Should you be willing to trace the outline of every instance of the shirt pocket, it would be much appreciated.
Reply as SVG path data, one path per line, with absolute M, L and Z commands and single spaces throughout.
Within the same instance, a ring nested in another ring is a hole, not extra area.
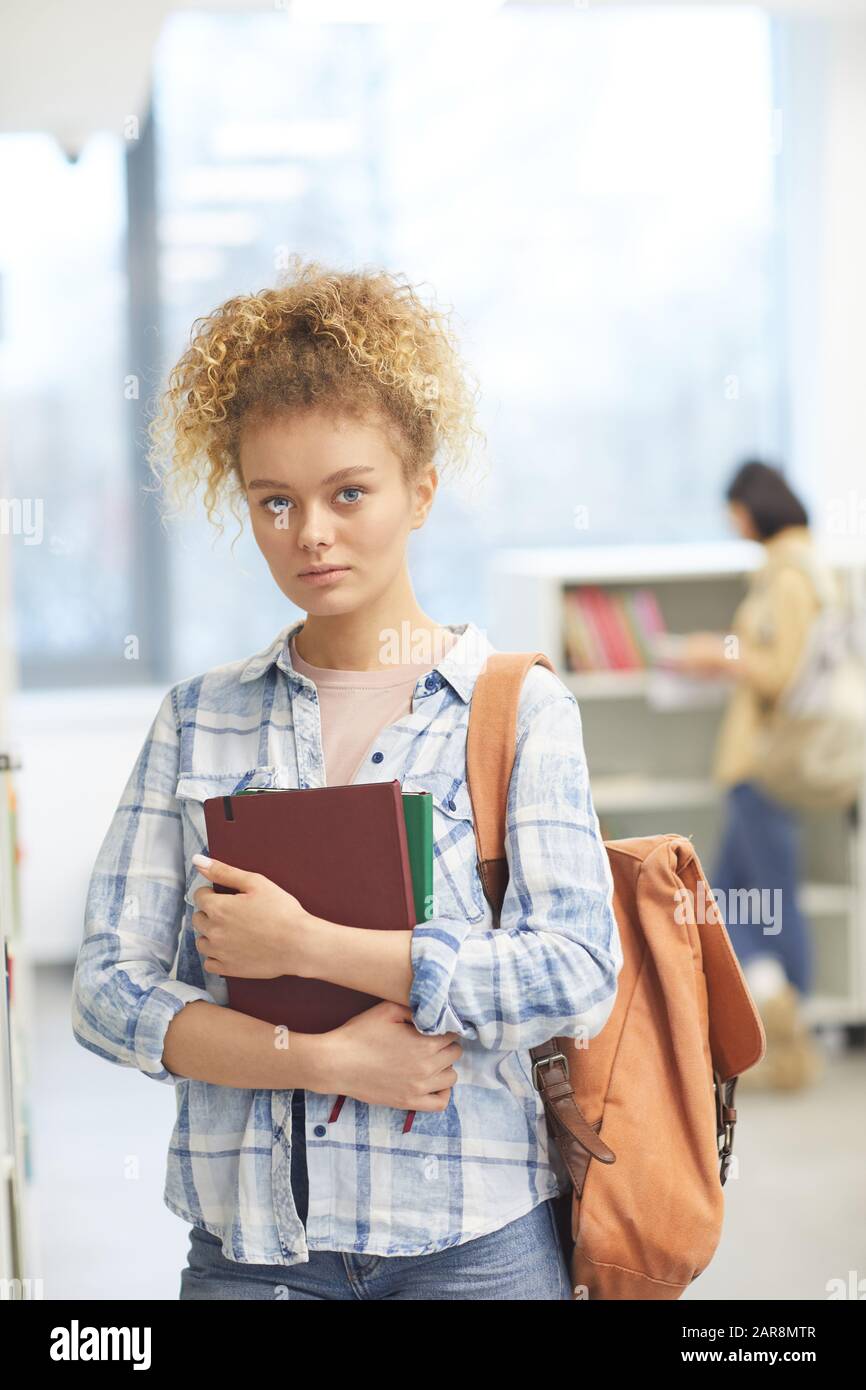
M 192 855 L 200 853 L 208 854 L 207 833 L 204 812 L 204 801 L 223 795 L 233 795 L 248 788 L 285 788 L 285 770 L 273 765 L 268 765 L 244 770 L 202 774 L 184 773 L 177 779 L 175 795 L 182 821 L 186 879 L 186 902 L 194 909 L 196 905 L 191 895 L 197 888 L 210 882 L 191 865 Z
M 477 864 L 477 849 L 471 799 L 466 779 L 446 772 L 439 771 L 406 775 L 402 780 L 401 789 L 408 793 L 430 792 L 432 799 L 433 838 L 434 843 L 433 884 L 434 894 L 433 915 L 473 922 L 479 921 L 485 916 L 483 890 Z
M 176 782 L 175 796 L 182 823 L 186 911 L 178 946 L 177 978 L 205 987 L 218 1003 L 226 1004 L 228 1000 L 226 981 L 223 977 L 204 972 L 201 954 L 198 950 L 191 918 L 198 906 L 193 895 L 199 888 L 214 886 L 191 862 L 194 854 L 209 853 L 203 803 L 210 798 L 234 794 L 248 787 L 284 788 L 287 770 L 270 764 L 243 770 L 180 775 Z

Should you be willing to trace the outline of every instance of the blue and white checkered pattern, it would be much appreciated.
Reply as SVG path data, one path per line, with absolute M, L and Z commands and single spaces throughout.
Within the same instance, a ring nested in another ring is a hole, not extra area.
M 531 1083 L 529 1049 L 555 1036 L 591 1038 L 602 1029 L 613 1007 L 623 954 L 612 904 L 613 882 L 590 792 L 577 700 L 555 674 L 537 665 L 525 676 L 520 699 L 515 764 L 508 799 L 506 848 L 510 877 L 498 928 L 481 888 L 466 771 L 466 733 L 474 682 L 493 646 L 473 623 L 450 627 L 459 640 L 415 687 L 411 713 L 384 728 L 372 742 L 355 782 L 399 780 L 406 791 L 431 791 L 434 809 L 434 915 L 413 930 L 411 1007 L 416 1027 L 423 1033 L 457 1032 L 463 1049 L 447 1110 L 417 1113 L 410 1132 L 401 1133 L 406 1112 L 347 1099 L 336 1122 L 327 1123 L 335 1097 L 306 1091 L 306 1138 L 310 1196 L 306 1230 L 297 1216 L 290 1185 L 291 1090 L 237 1089 L 172 1075 L 161 1061 L 166 1031 L 174 1014 L 192 999 L 227 1005 L 225 979 L 204 973 L 191 922 L 196 888 L 209 884 L 190 862 L 205 846 L 204 799 L 248 786 L 315 787 L 326 785 L 317 690 L 290 665 L 289 640 L 304 620 L 287 627 L 259 654 L 174 684 L 160 705 L 98 854 L 87 896 L 84 937 L 75 972 L 71 1021 L 77 1041 L 97 1055 L 175 1087 L 177 1119 L 170 1141 L 164 1199 L 171 1211 L 219 1236 L 226 1258 L 242 1263 L 292 1265 L 320 1249 L 386 1255 L 424 1254 L 465 1242 L 502 1227 L 568 1186 L 566 1170 L 548 1137 L 542 1099 Z

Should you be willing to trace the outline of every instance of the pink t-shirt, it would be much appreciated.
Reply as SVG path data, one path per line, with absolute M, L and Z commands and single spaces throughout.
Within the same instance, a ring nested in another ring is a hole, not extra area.
M 327 786 L 350 784 L 361 768 L 377 735 L 388 725 L 411 711 L 413 693 L 419 677 L 431 669 L 430 661 L 396 665 L 378 671 L 358 671 L 321 668 L 305 662 L 297 652 L 293 637 L 289 646 L 292 666 L 316 685 L 319 701 Z M 441 653 L 447 652 L 457 639 L 454 633 L 448 632 L 443 639 Z

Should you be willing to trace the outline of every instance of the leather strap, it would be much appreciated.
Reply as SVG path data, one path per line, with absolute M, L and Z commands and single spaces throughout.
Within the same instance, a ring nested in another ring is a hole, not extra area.
M 721 1162 L 720 1173 L 721 1186 L 725 1185 L 731 1165 L 734 1132 L 737 1116 L 737 1112 L 733 1104 L 737 1079 L 736 1075 L 724 1081 L 720 1072 L 714 1069 L 717 1134 L 720 1142 L 719 1153 Z

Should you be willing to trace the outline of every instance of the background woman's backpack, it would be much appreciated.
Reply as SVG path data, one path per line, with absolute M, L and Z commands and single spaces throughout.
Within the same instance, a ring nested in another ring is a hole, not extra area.
M 768 704 L 756 746 L 755 780 L 772 796 L 794 807 L 820 809 L 842 808 L 851 805 L 862 794 L 866 775 L 866 663 L 862 645 L 863 613 L 849 610 L 840 602 L 830 574 L 817 561 L 810 548 L 803 547 L 786 553 L 785 564 L 799 569 L 810 579 L 819 607 L 795 670 L 781 694 Z
M 605 842 L 614 882 L 614 905 L 624 956 L 614 1008 L 604 1028 L 584 1048 L 573 1038 L 555 1038 L 531 1050 L 533 1078 L 545 1105 L 548 1129 L 571 1179 L 572 1188 L 554 1201 L 575 1299 L 676 1299 L 704 1269 L 718 1246 L 723 1218 L 723 1187 L 730 1167 L 736 1113 L 733 1104 L 737 1076 L 761 1060 L 767 1044 L 762 1024 L 690 840 L 671 833 L 643 838 Z M 473 805 L 480 876 L 497 925 L 508 878 L 505 841 L 507 795 L 515 754 L 518 703 L 524 675 L 537 662 L 556 672 L 544 653 L 491 653 L 473 691 L 467 742 L 467 777 Z

